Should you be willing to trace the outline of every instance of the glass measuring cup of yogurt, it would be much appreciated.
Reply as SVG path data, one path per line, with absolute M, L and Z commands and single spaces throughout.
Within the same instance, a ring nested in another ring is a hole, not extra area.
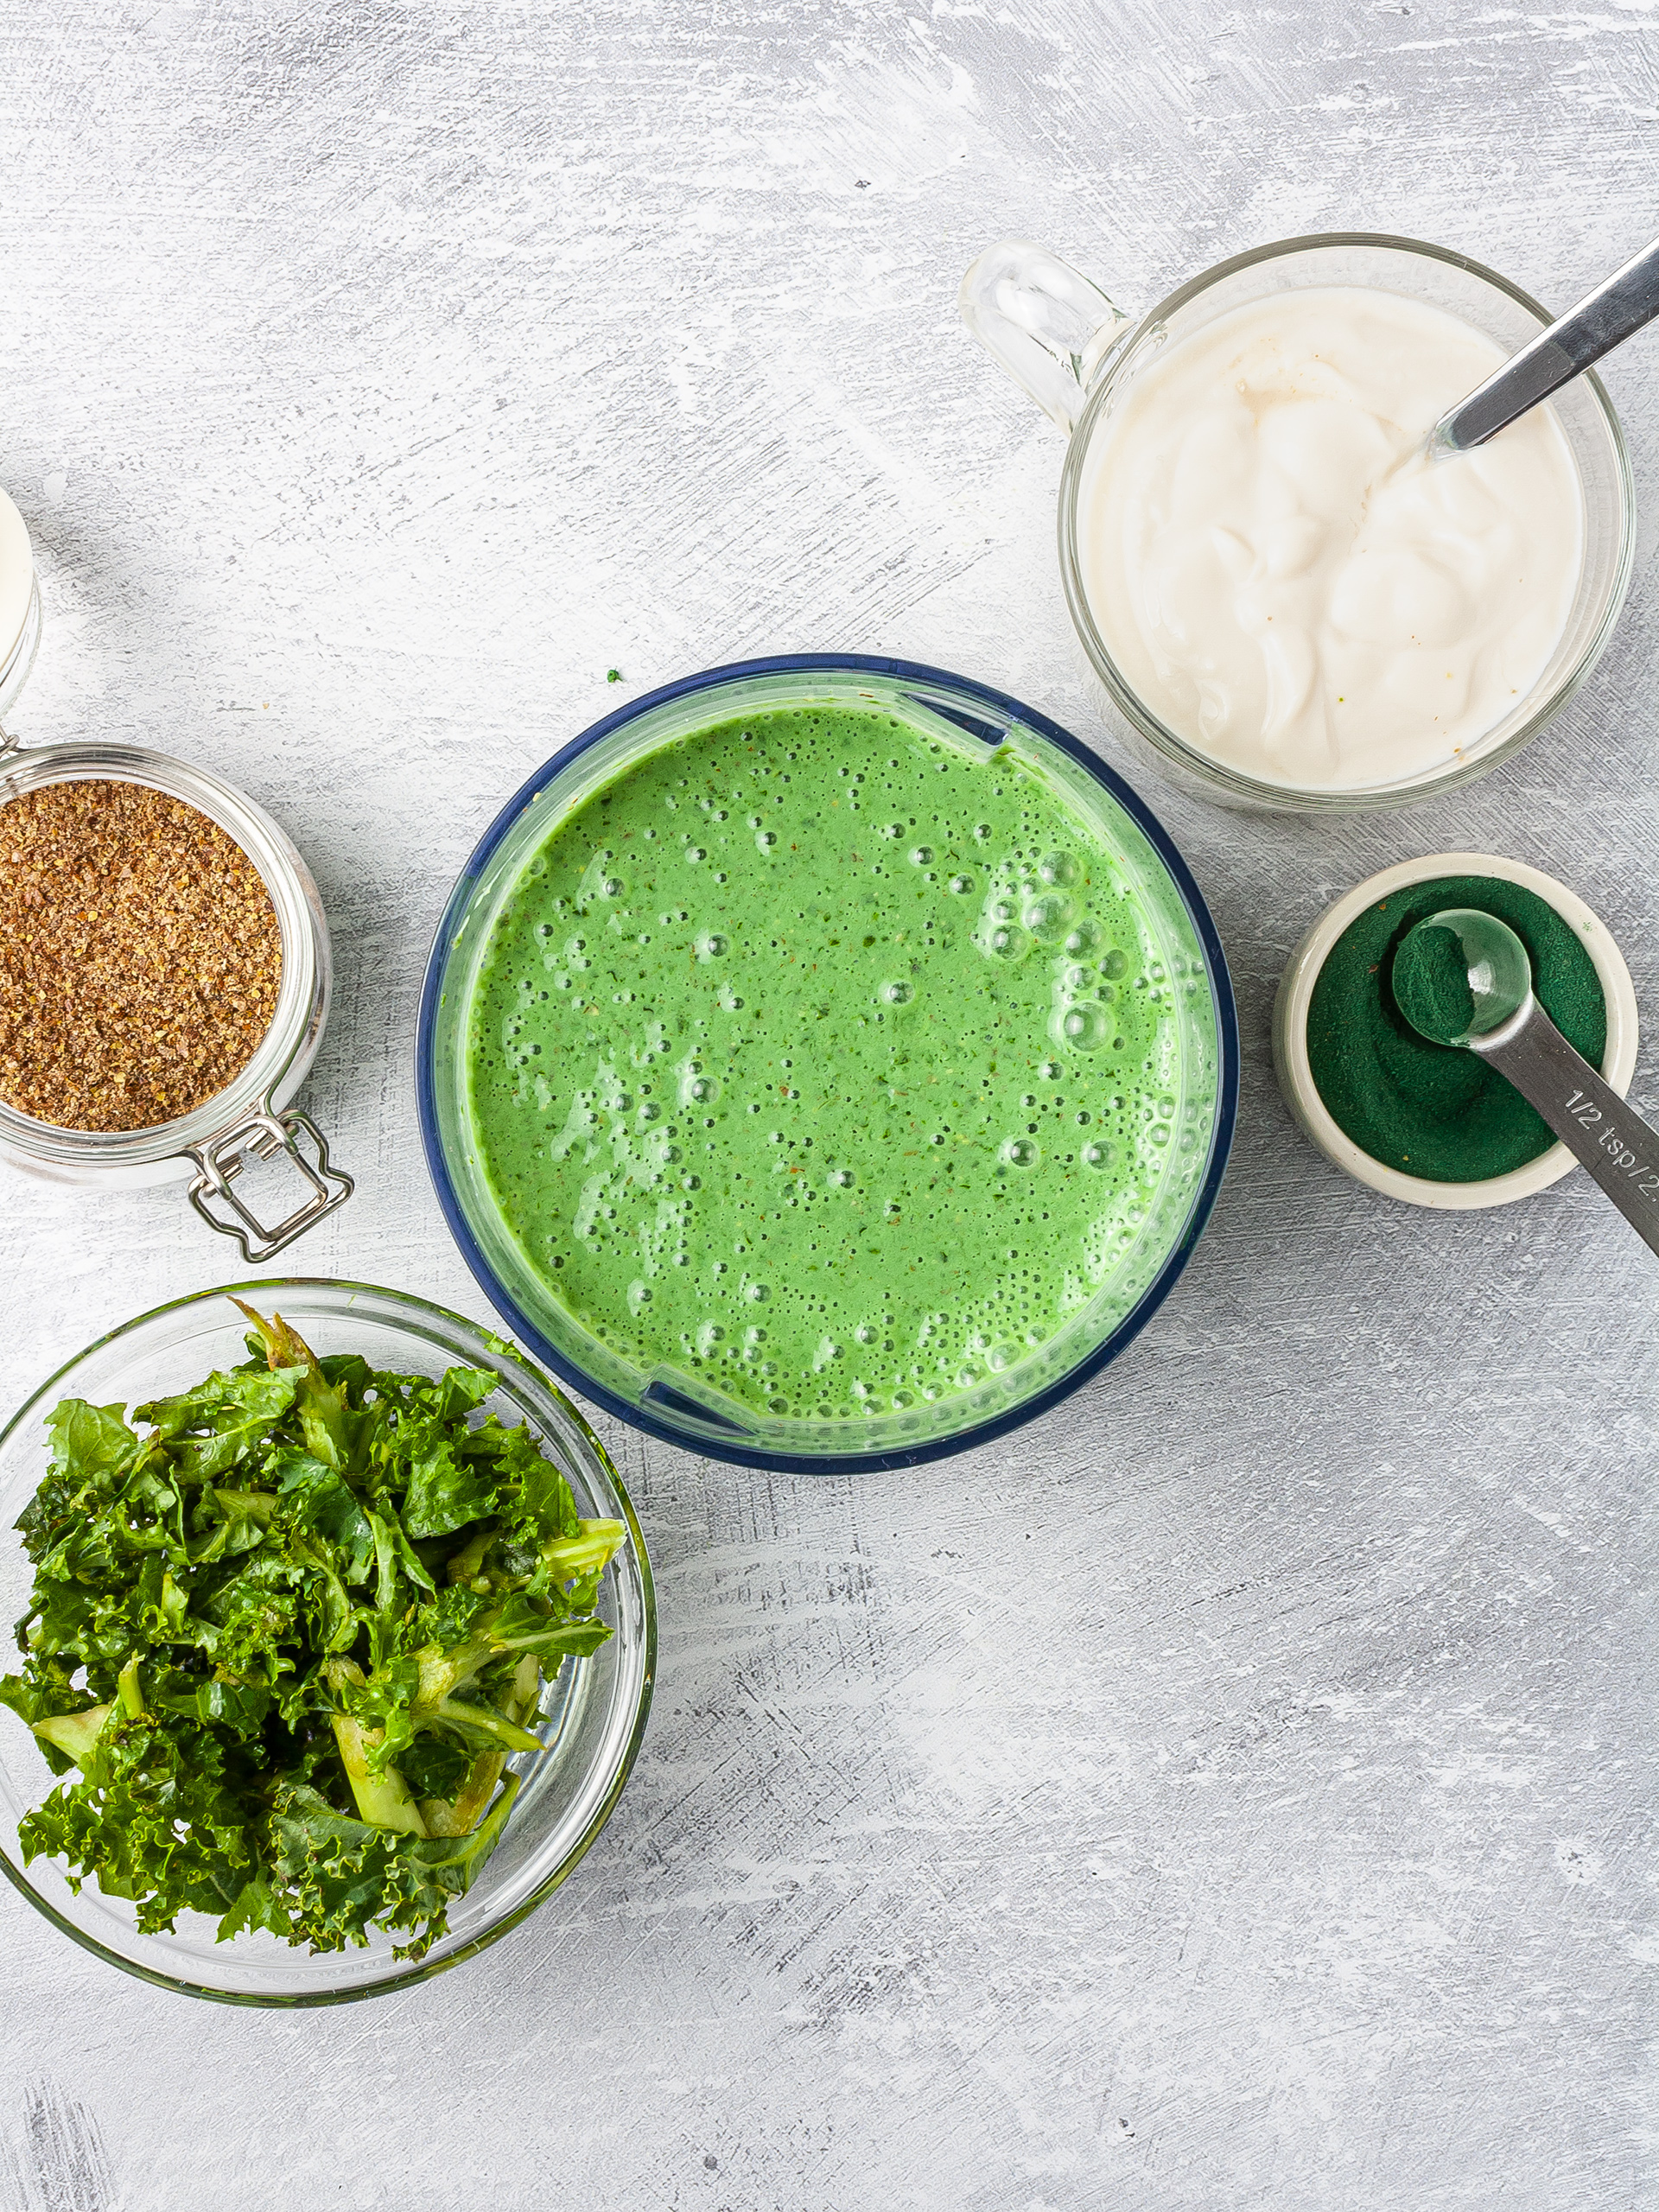
M 963 282 L 961 308 L 970 329 L 1070 436 L 1058 515 L 1062 579 L 1075 630 L 1122 734 L 1171 781 L 1230 806 L 1274 810 L 1349 810 L 1410 804 L 1481 775 L 1536 734 L 1584 681 L 1611 634 L 1631 571 L 1635 518 L 1629 464 L 1617 418 L 1598 378 L 1586 373 L 1475 453 L 1429 461 L 1422 442 L 1438 415 L 1552 320 L 1537 302 L 1468 257 L 1405 238 L 1355 232 L 1281 241 L 1218 264 L 1134 321 L 1088 280 L 1038 245 L 1004 240 L 981 255 Z

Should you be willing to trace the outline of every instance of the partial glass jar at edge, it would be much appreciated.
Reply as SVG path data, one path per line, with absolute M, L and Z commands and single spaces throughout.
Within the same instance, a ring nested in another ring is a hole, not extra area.
M 1513 353 L 1554 319 L 1539 303 L 1478 261 L 1428 244 L 1378 234 L 1333 233 L 1278 242 L 1232 258 L 1192 279 L 1135 323 L 1077 273 L 1038 246 L 1005 240 L 980 257 L 963 283 L 963 319 L 996 359 L 1070 434 L 1058 501 L 1058 549 L 1063 591 L 1083 655 L 1105 696 L 1111 726 L 1140 757 L 1177 787 L 1238 810 L 1327 813 L 1400 808 L 1475 780 L 1537 736 L 1582 685 L 1607 642 L 1628 587 L 1634 550 L 1634 502 L 1630 466 L 1619 424 L 1600 381 L 1590 372 L 1561 387 L 1551 403 L 1574 460 L 1584 496 L 1584 562 L 1568 621 L 1551 660 L 1531 691 L 1465 761 L 1395 785 L 1325 791 L 1274 784 L 1229 769 L 1176 734 L 1139 697 L 1114 660 L 1087 601 L 1078 550 L 1078 509 L 1090 441 L 1140 372 L 1166 347 L 1243 305 L 1295 289 L 1348 284 L 1403 295 L 1446 310 Z

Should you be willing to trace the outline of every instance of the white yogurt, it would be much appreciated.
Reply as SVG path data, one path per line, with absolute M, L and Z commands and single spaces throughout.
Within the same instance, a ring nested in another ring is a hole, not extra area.
M 1583 498 L 1577 469 L 1557 419 L 1546 404 L 1471 454 L 1429 461 L 1421 449 L 1433 423 L 1505 358 L 1491 339 L 1444 311 L 1383 290 L 1334 286 L 1288 293 L 1232 310 L 1148 361 L 1095 433 L 1084 458 L 1077 524 L 1082 580 L 1094 620 L 1113 658 L 1142 702 L 1192 747 L 1239 772 L 1274 785 L 1338 791 L 1410 781 L 1469 756 L 1539 682 L 1567 626 L 1583 560 Z

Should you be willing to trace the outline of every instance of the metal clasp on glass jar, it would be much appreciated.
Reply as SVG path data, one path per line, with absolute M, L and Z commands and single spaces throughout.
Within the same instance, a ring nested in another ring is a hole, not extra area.
M 190 1203 L 211 1228 L 237 1239 L 247 1261 L 263 1263 L 349 1197 L 353 1179 L 332 1164 L 321 1130 L 292 1103 L 315 1058 L 326 1021 L 332 979 L 328 931 L 317 888 L 302 859 L 276 823 L 245 794 L 206 770 L 171 756 L 123 746 L 71 742 L 24 749 L 0 731 L 0 805 L 51 784 L 76 781 L 130 782 L 159 791 L 200 811 L 234 841 L 258 873 L 270 898 L 281 932 L 282 965 L 276 1007 L 268 1031 L 245 1066 L 224 1090 L 174 1121 L 143 1128 L 102 1133 L 60 1128 L 0 1104 L 0 1158 L 29 1173 L 63 1184 L 119 1187 L 187 1181 Z M 245 1202 L 234 1185 L 251 1158 L 273 1161 L 285 1154 L 307 1189 L 286 1217 L 267 1226 Z

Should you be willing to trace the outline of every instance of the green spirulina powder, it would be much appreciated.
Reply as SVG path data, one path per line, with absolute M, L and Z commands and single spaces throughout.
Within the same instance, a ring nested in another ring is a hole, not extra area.
M 1429 1039 L 1449 1044 L 1465 1039 L 1475 1015 L 1475 1000 L 1461 939 L 1453 928 L 1433 926 L 1418 928 L 1397 946 L 1389 974 L 1395 1004 L 1418 1033 Z
M 1370 907 L 1344 931 L 1324 963 L 1311 995 L 1306 1036 L 1313 1077 L 1322 1101 L 1343 1132 L 1371 1157 L 1407 1174 L 1439 1182 L 1478 1181 L 1510 1173 L 1538 1156 L 1556 1140 L 1543 1120 L 1497 1071 L 1466 1048 L 1436 1044 L 1417 1033 L 1395 1003 L 1395 955 L 1411 928 L 1441 910 L 1481 908 L 1509 925 L 1524 944 L 1532 964 L 1535 994 L 1564 1035 L 1592 1065 L 1600 1067 L 1607 1041 L 1605 1000 L 1592 960 L 1573 927 L 1544 899 L 1506 880 L 1472 876 L 1440 879 L 1408 887 Z M 1398 985 L 1418 1005 L 1444 1007 L 1468 988 L 1461 972 L 1443 975 L 1433 940 Z

